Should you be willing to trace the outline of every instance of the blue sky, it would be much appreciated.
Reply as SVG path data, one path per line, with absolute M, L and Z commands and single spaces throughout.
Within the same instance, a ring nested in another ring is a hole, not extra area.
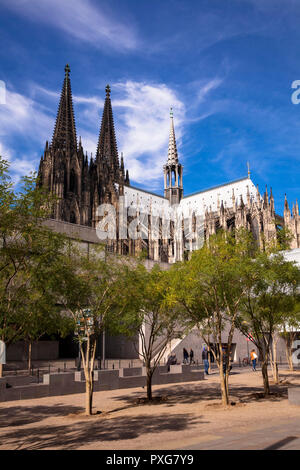
M 46 141 L 51 139 L 66 62 L 70 64 L 77 130 L 88 153 L 95 153 L 102 112 L 105 84 L 110 83 L 112 90 L 112 100 L 119 151 L 124 153 L 125 164 L 129 168 L 132 183 L 150 190 L 161 192 L 163 185 L 162 167 L 167 157 L 169 126 L 169 107 L 173 106 L 179 155 L 184 167 L 184 189 L 186 194 L 230 181 L 247 175 L 247 161 L 251 162 L 251 178 L 263 193 L 266 184 L 273 187 L 276 211 L 282 214 L 285 191 L 291 204 L 300 194 L 299 170 L 300 158 L 300 106 L 292 103 L 292 81 L 300 79 L 300 13 L 299 0 L 111 0 L 0 0 L 0 79 L 6 84 L 6 104 L 0 104 L 0 154 L 10 160 L 15 180 L 37 167 Z

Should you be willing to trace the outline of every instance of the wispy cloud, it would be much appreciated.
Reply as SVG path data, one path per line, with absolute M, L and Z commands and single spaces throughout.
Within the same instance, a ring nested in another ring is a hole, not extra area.
M 16 13 L 36 22 L 46 24 L 59 29 L 76 39 L 93 45 L 98 48 L 105 48 L 108 44 L 115 49 L 125 51 L 137 48 L 138 41 L 133 26 L 119 21 L 104 12 L 98 2 L 93 2 L 89 0 L 22 0 L 2 0 L 2 4 Z
M 0 105 L 0 155 L 10 161 L 13 179 L 16 184 L 21 177 L 33 171 L 37 170 L 39 159 L 37 150 L 42 147 L 47 139 L 49 139 L 49 131 L 52 127 L 54 118 L 44 106 L 30 98 L 13 91 L 7 89 L 5 105 Z
M 21 155 L 14 150 L 15 149 L 8 148 L 0 141 L 0 153 L 1 157 L 9 162 L 10 168 L 10 175 L 14 184 L 17 185 L 20 181 L 22 177 L 30 174 L 37 171 L 39 160 L 37 153 L 31 155 L 30 159 L 25 155 Z
M 179 152 L 180 160 L 184 162 L 184 156 L 180 149 L 183 135 L 187 132 L 189 123 L 204 119 L 220 108 L 209 108 L 207 113 L 201 112 L 202 101 L 213 106 L 214 99 L 209 99 L 209 93 L 222 83 L 222 79 L 212 79 L 201 83 L 197 87 L 198 97 L 192 102 L 184 104 L 184 98 L 177 93 L 173 88 L 163 83 L 129 81 L 112 84 L 112 101 L 119 152 L 123 152 L 126 166 L 129 170 L 132 181 L 150 189 L 161 189 L 162 168 L 166 161 L 167 157 L 170 122 L 169 111 L 172 106 L 174 113 L 175 129 Z M 38 168 L 39 160 L 37 150 L 43 148 L 45 141 L 50 139 L 55 120 L 55 115 L 60 96 L 59 91 L 46 89 L 31 82 L 30 91 L 30 98 L 8 89 L 7 105 L 0 107 L 0 142 L 10 156 L 12 163 L 12 169 L 16 177 Z M 73 96 L 78 136 L 82 137 L 83 148 L 90 154 L 95 154 L 100 126 L 104 100 L 101 96 L 80 94 Z M 20 137 L 29 140 L 30 151 L 21 151 L 21 156 L 16 154 L 14 141 L 21 141 Z M 187 120 L 187 109 L 189 109 L 189 117 Z
M 148 187 L 155 188 L 157 183 L 162 177 L 162 167 L 166 160 L 167 156 L 170 120 L 170 107 L 173 107 L 177 139 L 180 141 L 183 130 L 183 121 L 185 110 L 185 106 L 174 90 L 164 84 L 152 84 L 141 82 L 128 81 L 124 83 L 118 83 L 114 85 L 120 95 L 119 99 L 114 100 L 113 104 L 118 114 L 118 132 L 119 148 L 123 151 L 126 164 L 129 169 L 131 179 Z
M 217 78 L 213 78 L 215 79 L 210 80 L 206 83 L 205 83 L 201 86 L 200 87 L 197 93 L 197 102 L 200 103 L 204 101 L 207 97 L 207 96 L 211 91 L 216 89 L 217 88 L 222 84 L 223 80 L 224 79 Z
M 50 123 L 52 123 L 53 117 L 46 112 L 43 105 L 32 99 L 8 89 L 6 95 L 6 103 L 0 106 L 0 138 L 8 138 L 13 134 L 24 135 L 35 141 L 39 141 L 44 140 L 49 131 Z

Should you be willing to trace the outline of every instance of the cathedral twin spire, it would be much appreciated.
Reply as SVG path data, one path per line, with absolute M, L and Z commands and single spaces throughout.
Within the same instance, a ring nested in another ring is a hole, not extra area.
M 72 153 L 77 150 L 77 141 L 75 121 L 70 78 L 70 68 L 68 63 L 65 68 L 65 76 L 62 89 L 58 111 L 56 121 L 52 142 L 52 146 L 54 150 L 58 149 L 71 152 Z
M 73 154 L 77 149 L 77 140 L 75 120 L 71 87 L 70 74 L 70 68 L 68 63 L 65 68 L 65 74 L 55 126 L 52 141 L 52 148 L 54 151 L 59 150 Z M 115 178 L 118 179 L 119 171 L 119 161 L 112 109 L 110 95 L 110 88 L 108 84 L 106 87 L 106 95 L 100 131 L 96 156 L 96 162 L 102 162 L 107 165 Z
M 65 75 L 60 100 L 52 142 L 52 148 L 54 151 L 59 150 L 72 154 L 77 151 L 77 138 L 70 77 L 70 68 L 68 63 L 65 68 Z M 96 155 L 96 164 L 103 164 L 108 167 L 115 180 L 119 180 L 119 175 L 125 172 L 124 165 L 120 167 L 111 101 L 110 96 L 111 90 L 109 84 L 106 87 L 106 95 L 101 124 Z M 170 114 L 170 130 L 167 165 L 164 168 L 166 175 L 166 168 L 168 168 L 167 174 L 170 181 L 169 187 L 174 186 L 172 183 L 172 174 L 174 172 L 176 188 L 181 189 L 178 199 L 182 198 L 182 166 L 179 164 L 174 125 L 173 112 L 171 107 Z M 129 184 L 129 174 L 126 170 L 125 184 Z M 165 190 L 167 189 L 165 183 Z
M 117 176 L 119 168 L 119 161 L 117 145 L 116 137 L 115 133 L 113 115 L 111 103 L 110 94 L 111 90 L 109 84 L 106 87 L 106 94 L 101 125 L 98 143 L 96 158 L 96 162 L 102 161 L 106 162 L 109 166 L 114 175 Z

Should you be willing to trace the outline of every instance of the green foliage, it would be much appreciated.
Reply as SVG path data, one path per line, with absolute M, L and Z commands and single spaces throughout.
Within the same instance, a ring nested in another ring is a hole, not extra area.
M 151 378 L 154 371 L 165 352 L 167 347 L 171 340 L 182 336 L 183 330 L 178 313 L 174 307 L 167 302 L 167 296 L 170 289 L 170 285 L 171 277 L 170 272 L 161 270 L 157 263 L 150 271 L 146 269 L 144 265 L 140 264 L 136 266 L 128 265 L 123 267 L 121 293 L 119 300 L 123 306 L 122 318 L 117 318 L 114 324 L 119 332 L 132 338 L 139 337 L 140 345 L 139 354 L 144 361 L 147 370 L 148 384 L 147 388 L 148 398 L 151 399 Z
M 196 326 L 205 334 L 217 336 L 216 328 L 223 330 L 226 321 L 231 321 L 236 315 L 244 289 L 244 284 L 243 280 L 248 269 L 253 249 L 253 240 L 250 234 L 242 230 L 237 235 L 220 233 L 210 238 L 209 243 L 204 245 L 200 250 L 194 252 L 189 261 L 175 265 L 173 269 L 173 288 L 169 297 L 169 302 L 182 305 L 184 314 L 192 326 Z M 216 322 L 215 313 L 219 314 L 219 318 Z
M 45 333 L 52 333 L 62 331 L 66 328 L 59 320 L 58 307 L 56 303 L 57 285 L 53 282 L 53 278 L 60 264 L 65 257 L 67 240 L 61 235 L 53 232 L 44 225 L 43 220 L 48 216 L 53 202 L 52 197 L 43 190 L 37 187 L 35 175 L 23 178 L 21 192 L 16 192 L 8 176 L 8 163 L 0 158 L 0 240 L 1 244 L 0 257 L 0 338 L 8 344 L 19 339 L 24 339 L 30 341 L 36 340 Z
M 271 338 L 276 328 L 284 322 L 290 321 L 293 322 L 298 295 L 298 290 L 300 283 L 300 270 L 293 262 L 285 261 L 283 255 L 279 253 L 274 254 L 270 256 L 264 252 L 258 254 L 251 264 L 245 281 L 246 291 L 241 307 L 241 314 L 239 326 L 242 332 L 247 332 L 252 329 L 256 341 L 256 345 L 266 354 L 268 353 Z

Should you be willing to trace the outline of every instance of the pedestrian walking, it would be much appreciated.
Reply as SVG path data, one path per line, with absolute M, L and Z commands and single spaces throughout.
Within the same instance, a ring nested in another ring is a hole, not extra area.
M 202 358 L 204 366 L 204 370 L 206 375 L 209 375 L 209 361 L 208 357 L 209 353 L 206 347 L 204 347 L 202 353 Z
M 189 354 L 187 350 L 185 349 L 187 348 L 183 348 L 183 362 L 184 364 L 188 364 L 189 356 Z
M 192 349 L 190 349 L 190 355 L 189 353 L 190 361 L 190 365 L 193 364 L 194 364 L 194 353 Z
M 255 371 L 256 371 L 257 357 L 258 359 L 257 353 L 256 355 L 255 349 L 253 349 L 250 354 L 250 358 L 252 365 L 252 370 Z

